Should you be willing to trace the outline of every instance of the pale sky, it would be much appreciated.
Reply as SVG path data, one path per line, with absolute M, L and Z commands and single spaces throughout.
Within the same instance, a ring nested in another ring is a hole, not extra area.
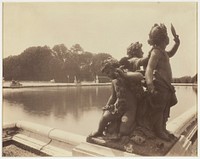
M 147 56 L 148 52 L 151 48 L 147 42 L 149 32 L 154 23 L 164 23 L 168 29 L 168 34 L 170 38 L 170 43 L 166 50 L 171 48 L 174 43 L 170 28 L 171 23 L 173 24 L 180 38 L 181 44 L 175 56 L 170 60 L 172 68 L 173 77 L 179 77 L 187 75 L 193 76 L 197 71 L 197 3 L 193 2 L 171 2 L 149 3 L 145 2 L 141 3 L 131 2 L 115 2 L 111 3 L 105 2 L 96 3 L 98 2 L 88 3 L 84 2 L 68 3 L 70 2 L 60 3 L 56 2 L 52 3 L 18 3 L 13 3 L 5 2 L 3 6 L 3 58 L 13 55 L 18 55 L 30 46 L 42 46 L 46 45 L 52 48 L 55 44 L 65 44 L 68 48 L 77 43 L 81 45 L 84 50 L 94 53 L 108 53 L 117 59 L 119 59 L 126 55 L 126 48 L 133 42 L 139 42 L 143 43 L 144 56 Z

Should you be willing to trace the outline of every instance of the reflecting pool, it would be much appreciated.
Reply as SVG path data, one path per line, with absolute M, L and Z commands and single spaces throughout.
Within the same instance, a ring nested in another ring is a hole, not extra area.
M 110 86 L 79 86 L 77 87 L 55 87 L 31 88 L 9 89 L 3 89 L 3 102 L 2 100 L 3 108 L 2 112 L 3 114 L 3 122 L 6 123 L 15 122 L 21 120 L 32 122 L 48 126 L 57 128 L 79 134 L 84 135 L 88 135 L 89 133 L 97 128 L 99 120 L 102 114 L 102 108 L 106 103 L 110 95 L 111 91 Z M 176 86 L 176 92 L 178 100 L 178 104 L 171 109 L 171 116 L 169 120 L 171 120 L 187 110 L 192 107 L 197 106 L 197 88 L 190 86 Z

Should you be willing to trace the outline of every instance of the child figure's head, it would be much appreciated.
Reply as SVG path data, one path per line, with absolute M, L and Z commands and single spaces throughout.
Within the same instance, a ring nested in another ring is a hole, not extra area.
M 167 29 L 165 25 L 163 24 L 157 25 L 159 24 L 154 24 L 154 25 L 151 29 L 149 34 L 149 38 L 148 43 L 153 46 L 162 46 L 166 47 L 169 43 L 169 38 L 167 33 Z
M 122 69 L 130 69 L 131 68 L 131 64 L 129 60 L 128 59 L 130 58 L 126 57 L 124 57 L 120 59 L 119 64 Z
M 112 79 L 116 79 L 118 76 L 117 68 L 119 67 L 119 62 L 116 60 L 112 58 L 110 58 L 106 60 L 105 59 L 102 65 L 101 72 L 108 76 L 108 77 Z
M 127 54 L 129 58 L 135 57 L 142 58 L 144 53 L 143 54 L 142 48 L 142 44 L 138 42 L 134 43 L 131 43 L 127 49 Z

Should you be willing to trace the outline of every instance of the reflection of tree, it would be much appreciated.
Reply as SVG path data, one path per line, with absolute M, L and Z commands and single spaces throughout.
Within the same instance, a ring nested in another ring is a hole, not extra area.
M 77 120 L 79 120 L 82 116 L 84 112 L 92 107 L 97 107 L 101 109 L 101 107 L 105 105 L 107 100 L 110 93 L 108 90 L 108 87 L 99 87 L 98 97 L 97 95 L 96 97 L 96 87 L 69 87 L 67 88 L 56 88 L 24 89 L 24 91 L 17 91 L 13 90 L 12 92 L 6 92 L 3 97 L 5 101 L 6 100 L 16 106 L 23 107 L 26 113 L 33 115 L 46 116 L 50 116 L 52 113 L 55 117 L 59 118 L 63 118 L 67 115 L 71 115 Z
M 195 86 L 192 86 L 192 88 L 196 95 L 197 95 L 197 85 L 193 85 Z

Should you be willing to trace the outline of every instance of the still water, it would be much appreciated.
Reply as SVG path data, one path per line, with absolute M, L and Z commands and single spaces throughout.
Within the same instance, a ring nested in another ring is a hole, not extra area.
M 14 122 L 21 120 L 32 122 L 48 126 L 57 128 L 82 135 L 88 135 L 89 133 L 97 128 L 99 120 L 102 114 L 102 108 L 106 103 L 110 95 L 111 91 L 110 86 L 85 86 L 81 87 L 72 87 L 54 88 L 50 87 L 44 88 L 32 88 L 10 89 L 3 89 L 3 123 L 7 123 Z M 178 100 L 178 104 L 171 109 L 171 116 L 169 121 L 173 119 L 188 109 L 192 107 L 197 106 L 197 89 L 191 86 L 176 86 L 176 93 Z

